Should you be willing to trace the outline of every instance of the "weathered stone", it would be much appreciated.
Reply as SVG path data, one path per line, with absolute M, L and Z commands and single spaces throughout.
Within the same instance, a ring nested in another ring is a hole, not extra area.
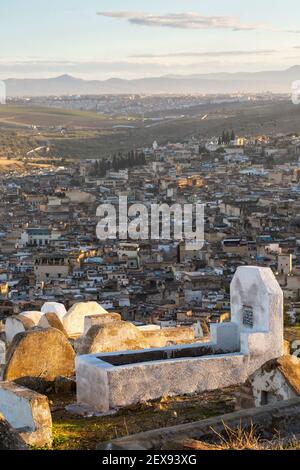
M 27 318 L 21 315 L 15 315 L 8 317 L 6 320 L 5 327 L 6 339 L 7 343 L 11 343 L 13 340 L 16 334 L 29 330 L 35 326 L 35 323 L 29 318 Z
M 77 346 L 77 350 L 79 354 L 90 354 L 98 352 L 109 352 L 127 350 L 132 350 L 148 348 L 149 344 L 140 330 L 131 323 L 123 321 L 117 321 L 102 326 L 100 325 L 93 325 L 85 336 L 81 338 L 79 343 Z
M 38 381 L 53 382 L 57 376 L 70 376 L 74 375 L 74 363 L 75 353 L 64 334 L 58 330 L 53 328 L 45 329 L 36 328 L 36 329 L 16 335 L 7 352 L 7 361 L 3 375 L 4 380 L 12 380 L 26 386 L 28 378 L 31 385 L 35 379 Z
M 41 311 L 43 314 L 50 313 L 56 313 L 60 320 L 62 321 L 63 317 L 65 316 L 67 312 L 65 307 L 62 303 L 54 302 L 47 302 L 45 303 L 44 303 L 41 309 Z
M 93 315 L 89 315 L 84 318 L 84 334 L 86 334 L 91 327 L 95 325 L 103 325 L 114 322 L 115 321 L 120 321 L 121 319 L 121 315 L 117 313 L 105 313 L 103 314 Z
M 0 411 L 12 427 L 18 431 L 25 442 L 30 445 L 43 446 L 52 444 L 52 421 L 48 398 L 24 387 L 22 387 L 12 382 L 0 382 Z
M 19 434 L 7 421 L 0 412 L 0 450 L 29 450 L 25 442 Z
M 195 341 L 195 330 L 190 327 L 176 327 L 174 328 L 165 328 L 158 330 L 142 330 L 143 335 L 150 345 L 151 348 L 162 347 L 169 345 L 176 344 L 181 344 L 190 343 Z
M 62 322 L 57 314 L 52 312 L 47 312 L 49 313 L 44 314 L 41 318 L 38 325 L 39 327 L 44 329 L 47 328 L 55 328 L 62 332 L 67 338 L 68 336 L 66 330 L 65 330 Z
M 23 317 L 25 317 L 33 321 L 33 322 L 35 326 L 38 325 L 39 322 L 43 314 L 41 312 L 37 311 L 26 311 L 19 314 Z
M 83 334 L 84 330 L 84 317 L 91 315 L 105 314 L 108 312 L 100 306 L 97 302 L 78 302 L 73 305 L 68 311 L 66 315 L 64 316 L 63 321 L 64 327 L 69 335 L 79 335 Z

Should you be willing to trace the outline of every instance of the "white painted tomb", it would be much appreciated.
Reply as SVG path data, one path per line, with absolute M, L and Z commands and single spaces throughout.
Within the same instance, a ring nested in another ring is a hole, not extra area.
M 162 348 L 80 356 L 76 357 L 77 395 L 77 402 L 89 406 L 96 410 L 107 414 L 110 410 L 161 397 L 195 393 L 227 387 L 244 383 L 250 375 L 262 365 L 271 359 L 279 357 L 283 354 L 283 296 L 282 291 L 270 268 L 248 267 L 239 267 L 236 272 L 231 284 L 231 322 L 211 325 L 211 341 L 207 343 L 199 343 Z
M 101 305 L 93 301 L 88 302 L 80 302 L 76 303 L 71 307 L 63 318 L 63 324 L 65 329 L 69 335 L 82 335 L 84 332 L 84 320 L 86 316 L 106 314 L 108 313 Z
M 60 319 L 62 321 L 67 312 L 65 307 L 62 303 L 54 302 L 45 302 L 42 307 L 41 310 L 42 314 L 51 313 L 56 313 L 57 315 Z

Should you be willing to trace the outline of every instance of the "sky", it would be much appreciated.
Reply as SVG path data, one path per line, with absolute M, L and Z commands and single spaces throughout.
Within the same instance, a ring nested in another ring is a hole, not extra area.
M 199 74 L 203 73 L 272 70 L 282 70 L 300 63 L 300 26 L 299 22 L 300 4 L 298 0 L 198 0 L 6 0 L 0 0 L 0 78 L 43 78 L 67 74 L 86 79 L 105 79 L 116 77 L 131 79 L 150 76 Z

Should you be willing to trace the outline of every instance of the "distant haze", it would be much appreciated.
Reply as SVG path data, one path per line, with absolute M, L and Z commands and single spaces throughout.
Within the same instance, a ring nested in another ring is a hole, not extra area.
M 5 80 L 8 97 L 42 96 L 85 95 L 110 94 L 160 94 L 174 94 L 203 93 L 212 94 L 273 92 L 274 93 L 290 93 L 293 81 L 300 80 L 300 66 L 295 66 L 283 71 L 275 71 L 250 73 L 246 72 L 236 73 L 222 73 L 181 76 L 166 76 L 128 80 L 113 78 L 104 81 L 92 80 L 84 80 L 67 75 L 46 79 L 9 79 Z

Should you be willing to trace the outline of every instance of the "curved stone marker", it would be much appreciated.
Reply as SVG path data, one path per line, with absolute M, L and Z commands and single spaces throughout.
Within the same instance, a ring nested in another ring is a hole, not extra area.
M 39 385 L 43 383 L 53 382 L 57 376 L 62 376 L 69 377 L 74 375 L 74 369 L 75 353 L 64 334 L 58 330 L 53 328 L 45 329 L 36 329 L 21 333 L 16 335 L 7 352 L 7 360 L 3 375 L 3 380 L 8 381 L 16 381 L 20 384 L 25 386 L 30 384 L 29 388 L 40 390 Z
M 108 312 L 96 302 L 78 302 L 73 305 L 68 311 L 63 320 L 64 327 L 68 334 L 69 335 L 79 335 L 83 334 L 84 330 L 84 319 L 86 316 L 102 314 L 107 314 Z
M 29 450 L 24 440 L 20 436 L 17 431 L 13 429 L 9 423 L 5 420 L 4 416 L 0 412 L 0 450 Z
M 57 314 L 52 312 L 51 312 L 44 314 L 41 318 L 38 325 L 39 327 L 44 329 L 51 328 L 55 328 L 62 332 L 67 338 L 68 336 L 66 330 L 65 330 L 62 322 Z
M 65 307 L 62 303 L 54 302 L 48 302 L 44 303 L 41 309 L 42 314 L 51 313 L 56 313 L 60 320 L 62 321 L 63 317 L 65 316 L 67 312 Z
M 231 322 L 238 325 L 240 337 L 240 350 L 247 357 L 248 367 L 248 376 L 269 360 L 281 357 L 284 352 L 283 343 L 283 293 L 273 273 L 270 268 L 265 268 L 248 266 L 238 268 L 231 283 L 230 291 L 231 295 Z
M 11 343 L 16 335 L 19 333 L 25 332 L 25 331 L 29 330 L 35 326 L 35 323 L 29 318 L 27 318 L 21 315 L 14 315 L 7 318 L 5 324 L 5 329 L 6 339 L 7 343 Z
M 134 350 L 148 348 L 150 343 L 145 338 L 142 332 L 134 325 L 128 322 L 122 321 L 117 321 L 104 325 L 95 325 L 91 327 L 86 335 L 82 337 L 78 347 L 78 354 L 91 354 L 101 352 L 111 352 L 127 350 Z
M 25 317 L 31 320 L 32 320 L 36 327 L 38 324 L 43 314 L 39 311 L 26 311 L 19 314 L 23 317 Z

